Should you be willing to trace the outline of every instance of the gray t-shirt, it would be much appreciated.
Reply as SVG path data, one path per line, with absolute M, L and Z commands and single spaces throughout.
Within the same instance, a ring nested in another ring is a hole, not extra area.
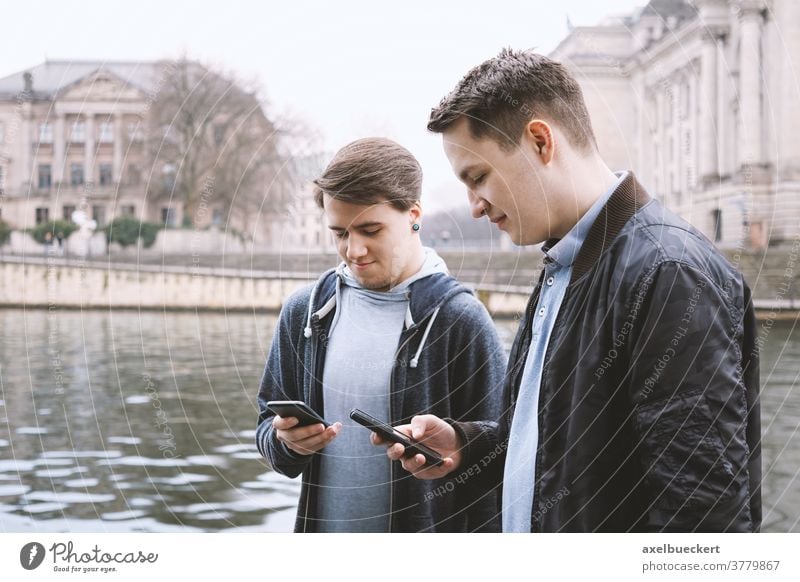
M 382 420 L 390 422 L 389 387 L 395 356 L 407 309 L 408 302 L 403 293 L 382 293 L 342 286 L 335 327 L 329 339 L 323 376 L 324 396 L 324 417 L 329 422 L 343 422 L 341 433 L 321 453 L 318 505 L 321 532 L 389 532 L 391 466 L 383 448 L 372 446 L 369 437 L 370 431 L 350 419 L 349 414 L 353 408 L 358 408 Z

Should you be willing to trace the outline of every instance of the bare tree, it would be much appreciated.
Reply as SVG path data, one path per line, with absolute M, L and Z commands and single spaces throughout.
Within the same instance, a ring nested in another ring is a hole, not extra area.
M 183 58 L 170 64 L 170 71 L 151 106 L 148 118 L 148 156 L 152 171 L 149 193 L 159 198 L 169 197 L 182 204 L 184 224 L 206 222 L 207 208 L 219 208 L 227 215 L 234 210 L 243 215 L 264 211 L 280 212 L 288 203 L 296 185 L 286 153 L 281 153 L 281 134 L 267 115 L 253 88 L 249 88 L 230 74 L 209 68 L 189 59 Z

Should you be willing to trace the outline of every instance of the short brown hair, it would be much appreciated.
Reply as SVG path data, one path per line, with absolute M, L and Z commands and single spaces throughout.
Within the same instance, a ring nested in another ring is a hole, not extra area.
M 327 194 L 337 200 L 360 205 L 369 205 L 383 201 L 387 201 L 398 210 L 407 210 L 420 200 L 422 181 L 422 170 L 419 163 L 410 151 L 393 141 L 385 138 L 364 138 L 350 143 L 338 151 L 319 179 L 314 180 L 315 189 L 314 194 L 317 205 L 323 209 L 323 195 Z
M 564 65 L 532 51 L 518 51 L 503 49 L 497 56 L 488 60 L 469 71 L 450 94 L 445 97 L 431 113 L 428 128 L 431 132 L 442 133 L 463 117 L 467 118 L 471 135 L 477 140 L 487 135 L 508 151 L 519 144 L 525 126 L 535 115 L 558 123 L 574 146 L 587 151 L 597 145 L 580 86 Z

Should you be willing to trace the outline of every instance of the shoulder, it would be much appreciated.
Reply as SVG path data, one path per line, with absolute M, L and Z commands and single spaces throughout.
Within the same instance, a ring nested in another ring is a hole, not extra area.
M 661 272 L 680 270 L 687 274 L 693 274 L 684 280 L 707 280 L 722 288 L 733 285 L 741 284 L 741 276 L 736 269 L 708 238 L 685 220 L 664 207 L 660 202 L 653 200 L 637 212 L 622 231 L 618 240 L 622 248 L 615 254 L 618 258 L 620 267 L 638 275 L 640 279 L 654 276 Z
M 482 319 L 489 316 L 484 306 L 474 293 L 465 288 L 462 291 L 455 294 L 440 306 L 440 317 L 444 316 L 455 317 L 462 317 L 466 319 Z
M 308 311 L 309 303 L 314 286 L 312 283 L 301 287 L 290 294 L 284 301 L 280 311 L 280 318 L 282 322 L 290 325 L 297 322 L 301 323 L 306 319 Z
M 477 337 L 490 338 L 496 336 L 496 328 L 491 316 L 486 308 L 474 294 L 466 290 L 453 296 L 441 306 L 437 319 L 450 333 L 454 333 L 459 336 L 473 339 Z

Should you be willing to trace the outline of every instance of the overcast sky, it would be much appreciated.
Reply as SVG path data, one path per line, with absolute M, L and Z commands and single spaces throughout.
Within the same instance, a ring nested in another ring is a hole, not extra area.
M 419 158 L 426 176 L 423 201 L 428 211 L 463 202 L 461 192 L 441 150 L 440 138 L 424 130 L 428 113 L 469 68 L 497 53 L 501 47 L 535 48 L 547 54 L 567 33 L 567 17 L 576 25 L 592 25 L 611 14 L 624 14 L 647 2 L 643 0 L 582 0 L 528 1 L 490 0 L 378 2 L 344 0 L 307 2 L 298 0 L 278 2 L 138 0 L 134 2 L 100 1 L 25 1 L 3 2 L 3 33 L 0 37 L 0 76 L 10 75 L 48 59 L 137 60 L 175 57 L 184 53 L 203 62 L 219 65 L 245 78 L 258 80 L 274 114 L 288 114 L 303 119 L 321 133 L 324 149 L 330 153 L 355 138 L 381 134 L 401 142 Z

